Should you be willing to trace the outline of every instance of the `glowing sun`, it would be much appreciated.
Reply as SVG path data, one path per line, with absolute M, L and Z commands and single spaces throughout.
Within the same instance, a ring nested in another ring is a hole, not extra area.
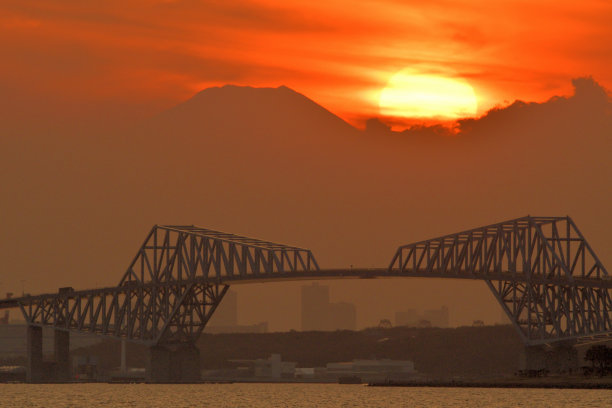
M 381 114 L 387 116 L 411 118 L 430 118 L 453 119 L 475 115 L 477 110 L 477 99 L 473 88 L 466 82 L 460 79 L 429 75 L 417 75 L 404 70 L 392 76 L 380 95 L 379 104 Z

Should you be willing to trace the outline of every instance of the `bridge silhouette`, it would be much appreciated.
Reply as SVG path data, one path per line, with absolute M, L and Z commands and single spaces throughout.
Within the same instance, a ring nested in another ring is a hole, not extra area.
M 149 380 L 154 381 L 183 381 L 199 379 L 199 351 L 194 345 L 231 284 L 308 279 L 376 278 L 420 277 L 483 280 L 492 292 L 527 348 L 545 344 L 571 345 L 579 341 L 608 338 L 612 335 L 612 279 L 570 217 L 536 217 L 528 216 L 398 247 L 387 268 L 321 269 L 310 250 L 192 226 L 158 225 L 153 227 L 117 286 L 85 290 L 61 288 L 58 293 L 45 294 L 0 300 L 0 309 L 20 308 L 28 324 L 28 379 L 34 382 L 42 379 L 42 326 L 55 327 L 55 350 L 59 380 L 69 376 L 68 356 L 69 331 L 78 331 L 139 343 L 150 347 Z

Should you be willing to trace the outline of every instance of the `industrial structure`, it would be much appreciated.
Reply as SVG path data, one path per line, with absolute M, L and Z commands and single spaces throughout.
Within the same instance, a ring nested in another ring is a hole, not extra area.
M 280 280 L 397 277 L 427 277 L 483 280 L 493 293 L 527 347 L 528 365 L 543 359 L 542 345 L 556 345 L 563 359 L 571 358 L 571 345 L 578 341 L 600 337 L 609 337 L 612 333 L 612 282 L 608 273 L 570 217 L 526 217 L 403 246 L 398 249 L 387 268 L 373 269 L 320 269 L 310 250 L 189 226 L 155 225 L 116 287 L 76 291 L 71 288 L 62 288 L 56 293 L 0 300 L 0 309 L 20 308 L 28 324 L 28 381 L 42 381 L 42 326 L 55 327 L 56 380 L 67 379 L 69 374 L 68 351 L 70 331 L 85 332 L 144 344 L 150 349 L 149 380 L 153 382 L 194 381 L 200 379 L 199 352 L 195 343 L 231 284 Z

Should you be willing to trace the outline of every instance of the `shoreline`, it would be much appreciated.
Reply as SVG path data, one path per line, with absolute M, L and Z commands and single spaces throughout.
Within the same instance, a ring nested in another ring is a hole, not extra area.
M 576 381 L 560 380 L 520 381 L 515 380 L 471 381 L 444 380 L 412 381 L 374 381 L 350 384 L 340 384 L 341 385 L 358 385 L 372 387 L 407 387 L 418 388 L 422 387 L 431 388 L 513 388 L 536 389 L 579 389 L 612 390 L 612 379 L 608 378 L 600 380 L 580 380 Z M 152 383 L 142 379 L 112 381 L 79 381 L 57 382 L 41 382 L 35 384 L 74 384 L 95 383 L 120 385 L 121 384 L 173 384 L 178 385 L 183 384 L 217 384 L 221 385 L 236 384 L 315 384 L 339 384 L 335 381 L 316 379 L 297 381 L 286 379 L 274 381 L 263 379 L 243 379 L 208 379 L 200 381 L 186 382 L 170 382 Z M 13 383 L 28 384 L 22 381 L 8 381 L 3 383 Z
M 373 387 L 429 387 L 460 388 L 530 388 L 553 389 L 605 389 L 612 390 L 612 381 L 607 381 L 595 382 L 591 381 L 585 382 L 555 381 L 524 381 L 451 381 L 430 381 L 408 382 L 395 381 L 377 382 L 371 382 L 366 385 Z

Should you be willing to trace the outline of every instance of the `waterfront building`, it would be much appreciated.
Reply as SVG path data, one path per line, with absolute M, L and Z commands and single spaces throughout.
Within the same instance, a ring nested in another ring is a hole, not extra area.
M 369 360 L 363 359 L 356 359 L 350 362 L 327 363 L 326 368 L 328 377 L 358 377 L 365 381 L 372 381 L 388 379 L 399 379 L 411 377 L 417 373 L 414 367 L 414 363 L 409 360 L 373 359 Z
M 242 376 L 251 376 L 262 379 L 279 379 L 283 378 L 288 379 L 294 379 L 297 362 L 292 362 L 282 361 L 281 355 L 277 353 L 273 353 L 266 359 L 247 360 L 239 359 L 230 360 L 231 363 L 243 365 L 243 366 L 236 369 L 236 373 L 242 373 Z

